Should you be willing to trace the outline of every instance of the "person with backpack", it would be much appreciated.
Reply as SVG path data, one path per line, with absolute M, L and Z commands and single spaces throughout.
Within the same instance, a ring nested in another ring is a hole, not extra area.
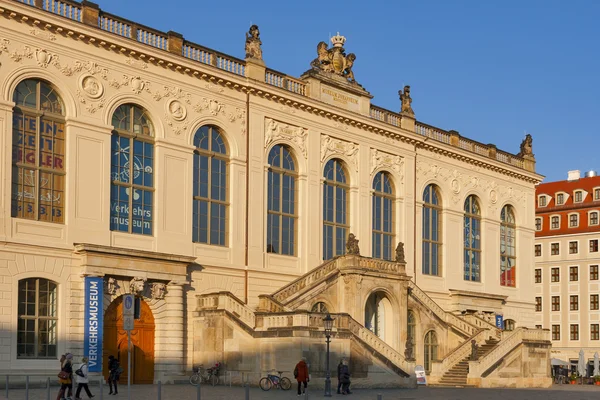
M 72 392 L 72 382 L 73 378 L 72 373 L 73 373 L 72 364 L 73 355 L 71 353 L 67 353 L 61 357 L 61 370 L 58 375 L 59 381 L 61 386 L 57 396 L 56 400 L 60 400 L 65 398 L 65 394 L 68 388 L 68 393 L 66 399 L 71 400 Z
M 86 393 L 89 398 L 95 397 L 91 393 L 88 386 L 89 381 L 88 376 L 88 358 L 83 356 L 81 366 L 75 371 L 76 379 L 78 384 L 75 396 L 75 400 L 81 400 L 80 395 L 82 389 L 85 389 Z
M 108 365 L 109 372 L 108 379 L 109 389 L 110 387 L 109 395 L 118 395 L 117 383 L 118 384 L 119 377 L 122 371 L 118 360 L 114 356 L 110 355 Z M 114 392 L 113 389 L 113 384 L 114 386 Z
M 303 357 L 297 364 L 294 370 L 294 376 L 298 382 L 298 386 L 297 393 L 299 397 L 301 394 L 306 393 L 307 385 L 310 379 L 309 378 L 308 366 L 306 362 L 306 358 Z M 302 385 L 305 387 L 302 389 Z

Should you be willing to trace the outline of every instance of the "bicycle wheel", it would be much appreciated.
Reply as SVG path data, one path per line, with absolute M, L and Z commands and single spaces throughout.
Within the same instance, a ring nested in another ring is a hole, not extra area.
M 219 378 L 218 376 L 214 375 L 212 375 L 210 379 L 211 379 L 211 382 L 212 386 L 216 386 L 218 384 Z
M 272 385 L 272 384 L 271 380 L 266 377 L 263 377 L 259 382 L 259 384 L 260 388 L 264 391 L 268 391 L 271 389 Z
M 189 381 L 191 385 L 197 386 L 200 381 L 200 376 L 197 374 L 193 374 L 192 376 L 191 374 Z
M 280 386 L 283 390 L 287 390 L 291 389 L 292 385 L 292 384 L 289 378 L 285 377 L 282 377 L 280 381 Z

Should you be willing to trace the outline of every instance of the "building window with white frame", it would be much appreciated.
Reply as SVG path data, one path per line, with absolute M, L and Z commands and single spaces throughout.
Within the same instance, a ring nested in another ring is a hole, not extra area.
M 570 327 L 570 340 L 576 341 L 579 340 L 579 325 L 577 324 L 571 324 Z
M 590 265 L 590 280 L 598 280 L 599 278 L 599 270 L 598 265 Z
M 541 207 L 545 207 L 547 205 L 547 201 L 546 196 L 543 195 L 538 197 L 538 206 Z
M 297 219 L 297 178 L 295 161 L 289 149 L 282 145 L 275 145 L 270 151 L 268 157 L 269 168 L 268 173 L 267 216 L 267 252 L 292 256 L 296 255 Z
M 600 188 L 595 188 L 594 191 L 594 200 L 600 200 Z
M 560 227 L 560 217 L 558 216 L 552 216 L 551 219 L 551 229 L 559 229 Z
M 570 215 L 569 216 L 569 227 L 578 227 L 578 214 L 572 214 Z
M 551 307 L 552 311 L 560 311 L 560 296 L 552 296 L 551 299 Z
M 571 295 L 570 298 L 570 311 L 577 311 L 579 310 L 578 295 Z
M 599 340 L 600 338 L 600 324 L 591 324 L 590 327 L 590 340 Z
M 569 269 L 569 273 L 570 281 L 578 281 L 578 266 L 571 266 Z
M 537 257 L 541 256 L 541 252 L 543 251 L 541 251 L 542 247 L 541 244 L 536 244 L 535 247 L 535 256 Z
M 428 275 L 441 276 L 442 242 L 442 224 L 441 217 L 442 213 L 441 198 L 438 187 L 434 185 L 428 185 L 423 192 L 422 245 L 422 273 Z
M 57 349 L 58 336 L 57 332 L 58 320 L 58 286 L 55 282 L 41 278 L 28 278 L 19 280 L 17 337 L 17 359 L 56 359 L 58 354 Z
M 599 295 L 597 294 L 594 294 L 590 295 L 590 310 L 599 310 Z
M 560 341 L 560 325 L 552 325 L 552 340 L 558 341 L 559 339 Z
M 598 241 L 597 239 L 593 239 L 589 241 L 589 252 L 591 253 L 598 252 Z
M 578 252 L 578 242 L 576 241 L 570 241 L 569 244 L 569 254 L 577 254 Z
M 323 200 L 323 259 L 328 260 L 336 256 L 345 254 L 345 246 L 349 228 L 348 217 L 348 196 L 349 188 L 346 169 L 342 161 L 337 159 L 330 159 L 324 167 Z
M 559 267 L 553 267 L 555 268 L 551 268 L 551 282 L 560 282 L 560 271 Z
M 394 204 L 395 196 L 390 174 L 386 172 L 378 172 L 375 176 L 373 181 L 372 206 L 372 257 L 391 261 L 394 241 Z
M 563 205 L 564 203 L 564 194 L 558 194 L 556 198 L 556 204 L 559 205 Z
M 542 270 L 538 268 L 539 269 L 535 269 L 535 283 L 542 283 Z
M 551 255 L 559 255 L 560 253 L 560 243 L 551 243 Z
M 541 231 L 542 229 L 542 218 L 536 218 L 535 223 L 535 227 L 536 231 Z
M 590 212 L 589 223 L 591 225 L 598 225 L 599 223 L 598 212 L 596 211 L 592 211 L 594 212 Z
M 467 197 L 464 206 L 464 280 L 480 282 L 481 278 L 480 274 L 481 262 L 481 215 L 479 203 L 477 199 L 473 194 Z
M 537 312 L 541 312 L 542 310 L 542 297 L 536 297 L 536 302 L 535 311 Z
M 516 222 L 514 212 L 512 206 L 506 204 L 502 209 L 501 214 L 500 237 L 500 273 L 501 271 L 500 282 L 501 286 L 516 287 Z
M 583 196 L 583 192 L 581 191 L 577 191 L 575 192 L 574 201 L 577 202 L 582 202 Z

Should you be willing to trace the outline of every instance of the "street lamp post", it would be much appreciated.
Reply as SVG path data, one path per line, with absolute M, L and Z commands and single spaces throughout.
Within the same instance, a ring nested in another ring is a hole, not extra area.
M 324 330 L 324 335 L 325 333 L 327 347 L 326 352 L 326 371 L 325 388 L 324 397 L 332 397 L 331 390 L 331 385 L 330 360 L 330 340 L 332 332 L 333 324 L 334 320 L 328 312 L 327 317 L 323 318 Z

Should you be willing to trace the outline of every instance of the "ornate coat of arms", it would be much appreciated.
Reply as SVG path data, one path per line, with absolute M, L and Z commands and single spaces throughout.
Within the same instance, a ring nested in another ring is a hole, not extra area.
M 333 45 L 333 47 L 329 50 L 326 42 L 320 42 L 317 47 L 317 53 L 318 57 L 311 62 L 311 66 L 314 69 L 335 74 L 336 75 L 344 77 L 350 82 L 355 83 L 354 75 L 352 69 L 353 64 L 356 59 L 355 54 L 351 53 L 346 55 L 343 46 L 346 40 L 345 36 L 341 36 L 338 31 L 338 34 L 330 39 Z

